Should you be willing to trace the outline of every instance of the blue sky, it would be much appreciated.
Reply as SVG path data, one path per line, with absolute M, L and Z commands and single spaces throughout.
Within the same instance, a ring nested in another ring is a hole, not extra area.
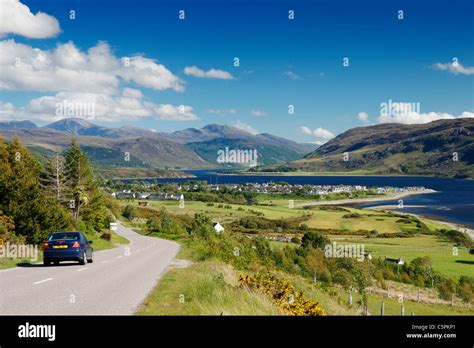
M 3 28 L 2 40 L 14 40 L 16 53 L 18 43 L 47 52 L 69 42 L 83 54 L 100 42 L 106 42 L 112 55 L 118 60 L 124 57 L 140 57 L 153 60 L 176 77 L 179 88 L 157 82 L 151 86 L 138 78 L 118 74 L 119 85 L 106 95 L 114 104 L 126 88 L 142 91 L 136 103 L 153 103 L 153 112 L 133 116 L 113 115 L 104 123 L 104 116 L 98 115 L 92 122 L 114 126 L 130 124 L 160 131 L 170 131 L 214 123 L 234 125 L 259 132 L 266 132 L 300 141 L 322 142 L 350 128 L 388 121 L 380 118 L 380 104 L 389 101 L 419 104 L 419 112 L 390 120 L 411 123 L 426 122 L 437 118 L 456 117 L 462 114 L 471 116 L 474 109 L 474 19 L 473 1 L 390 1 L 257 1 L 206 1 L 202 0 L 128 1 L 56 0 L 24 1 L 33 16 L 41 11 L 57 20 L 61 31 L 35 39 L 35 32 L 20 33 L 11 28 Z M 5 82 L 0 88 L 0 102 L 14 104 L 3 110 L 3 118 L 30 118 L 41 124 L 47 123 L 47 107 L 42 98 L 41 107 L 27 106 L 32 100 L 61 93 L 61 81 L 56 88 L 32 86 L 3 70 Z M 211 69 L 219 70 L 210 78 L 196 77 L 183 71 L 187 67 L 196 67 L 203 73 Z M 187 117 L 181 118 L 158 105 L 185 105 Z M 185 20 L 178 20 L 178 10 L 185 10 Z M 66 81 L 64 91 L 77 93 Z M 288 10 L 295 10 L 295 19 L 288 20 Z M 69 19 L 69 10 L 75 10 L 76 19 Z M 294 105 L 295 114 L 288 114 L 288 105 Z M 240 67 L 234 67 L 234 57 L 240 58 Z M 343 57 L 349 58 L 349 67 L 343 67 Z M 399 9 L 403 11 L 403 20 L 397 19 Z M 452 66 L 454 56 L 458 59 L 458 65 Z M 86 78 L 78 78 L 77 85 L 82 84 Z M 85 86 L 80 92 L 89 92 Z M 233 79 L 223 79 L 230 74 Z

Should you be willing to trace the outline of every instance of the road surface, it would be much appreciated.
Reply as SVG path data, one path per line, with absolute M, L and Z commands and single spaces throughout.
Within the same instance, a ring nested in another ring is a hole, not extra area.
M 130 244 L 94 253 L 94 263 L 81 266 L 76 263 L 64 262 L 57 266 L 45 267 L 41 264 L 37 264 L 0 271 L 0 315 L 53 315 L 57 314 L 80 315 L 122 315 L 133 314 L 137 308 L 154 286 L 157 281 L 173 260 L 179 249 L 179 245 L 171 241 L 140 235 L 130 229 L 119 225 L 117 233 L 130 240 Z

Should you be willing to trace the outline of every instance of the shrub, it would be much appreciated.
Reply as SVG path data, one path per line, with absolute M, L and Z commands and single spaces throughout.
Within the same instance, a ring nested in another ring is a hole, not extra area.
M 133 220 L 137 215 L 137 212 L 135 207 L 129 204 L 125 206 L 122 211 L 122 216 L 123 216 L 129 220 Z
M 296 315 L 319 316 L 326 315 L 325 311 L 319 303 L 304 298 L 304 294 L 295 290 L 291 284 L 272 275 L 268 274 L 258 274 L 253 277 L 241 274 L 239 278 L 239 282 L 242 286 L 252 290 L 256 290 L 268 296 L 272 301 L 278 307 L 287 315 Z

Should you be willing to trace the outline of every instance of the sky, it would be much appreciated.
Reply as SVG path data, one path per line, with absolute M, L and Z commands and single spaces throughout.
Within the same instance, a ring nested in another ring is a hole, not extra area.
M 302 142 L 323 143 L 347 129 L 387 122 L 425 123 L 441 118 L 474 117 L 474 2 L 470 0 L 408 0 L 361 1 L 321 0 L 185 0 L 137 1 L 109 0 L 0 0 L 0 120 L 32 120 L 40 126 L 70 116 L 83 117 L 94 123 L 107 126 L 131 125 L 166 132 L 214 123 L 231 125 L 255 133 L 269 133 Z

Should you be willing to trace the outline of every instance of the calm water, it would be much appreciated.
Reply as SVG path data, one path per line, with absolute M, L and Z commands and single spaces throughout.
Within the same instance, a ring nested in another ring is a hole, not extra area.
M 463 225 L 470 228 L 474 228 L 474 181 L 470 180 L 435 178 L 421 177 L 395 177 L 373 176 L 366 177 L 360 176 L 285 176 L 257 175 L 259 176 L 220 175 L 206 170 L 193 170 L 188 172 L 196 176 L 198 180 L 205 180 L 209 183 L 262 183 L 272 181 L 282 181 L 292 184 L 320 184 L 337 185 L 341 184 L 354 185 L 364 185 L 369 187 L 388 186 L 396 187 L 421 186 L 439 191 L 435 193 L 412 196 L 403 199 L 405 206 L 414 205 L 426 207 L 420 208 L 411 208 L 405 207 L 403 211 Z M 156 181 L 167 181 L 180 182 L 186 181 L 190 179 L 159 179 Z M 398 201 L 384 201 L 382 205 L 395 205 Z M 377 205 L 381 203 L 367 203 L 359 206 L 366 207 Z

